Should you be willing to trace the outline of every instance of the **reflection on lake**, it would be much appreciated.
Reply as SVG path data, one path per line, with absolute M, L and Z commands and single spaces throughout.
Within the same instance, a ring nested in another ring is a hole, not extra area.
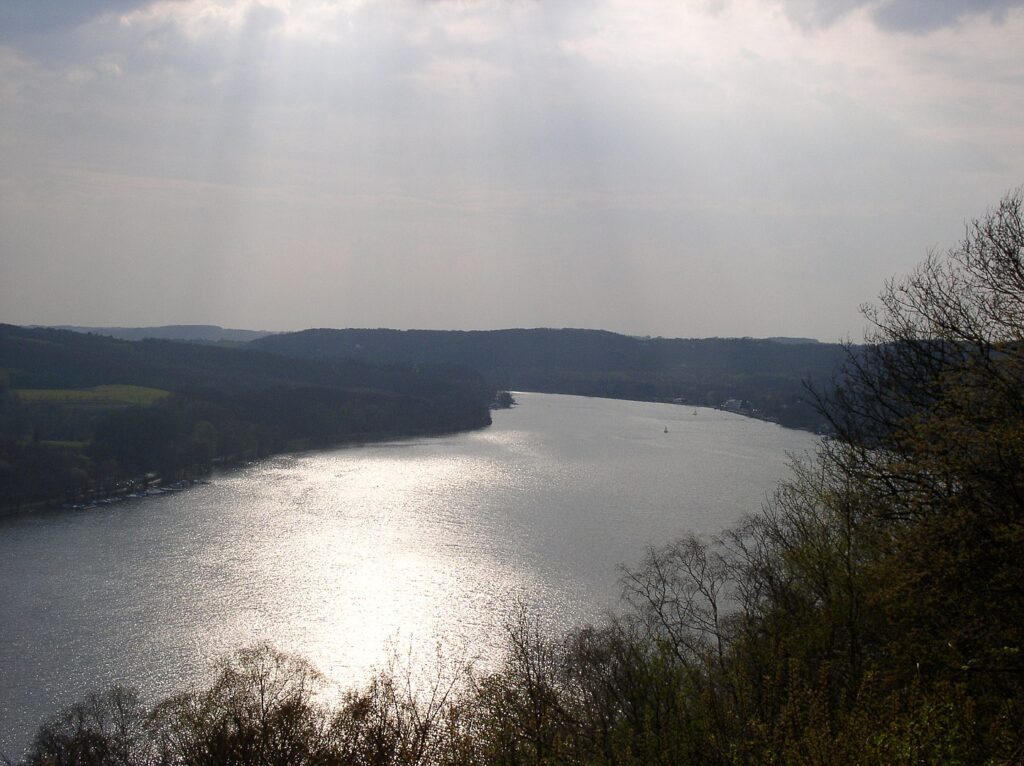
M 40 513 L 0 521 L 0 752 L 18 753 L 42 717 L 94 690 L 122 681 L 136 684 L 150 697 L 207 677 L 211 659 L 261 639 L 305 656 L 339 683 L 357 682 L 382 661 L 389 638 L 402 646 L 431 647 L 439 638 L 485 657 L 500 638 L 499 626 L 509 604 L 519 596 L 539 606 L 552 625 L 568 625 L 597 616 L 617 595 L 617 565 L 637 561 L 645 545 L 664 541 L 688 529 L 711 534 L 758 507 L 764 495 L 785 472 L 786 453 L 810 448 L 816 437 L 727 413 L 686 407 L 538 394 L 518 394 L 519 407 L 494 413 L 494 426 L 474 433 L 273 458 L 178 494 L 147 498 L 89 511 Z

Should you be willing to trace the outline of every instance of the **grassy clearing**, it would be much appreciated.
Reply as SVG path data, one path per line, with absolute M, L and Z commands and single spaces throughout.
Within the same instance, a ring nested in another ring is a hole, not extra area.
M 41 444 L 52 447 L 80 451 L 84 449 L 86 445 L 86 443 L 82 441 L 62 440 L 42 440 Z
M 128 385 L 103 385 L 88 389 L 18 389 L 14 391 L 23 401 L 59 404 L 108 404 L 149 405 L 161 400 L 170 395 L 168 391 L 147 387 Z

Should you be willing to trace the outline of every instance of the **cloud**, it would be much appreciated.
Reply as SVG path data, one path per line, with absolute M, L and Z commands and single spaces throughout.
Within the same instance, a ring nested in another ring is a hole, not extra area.
M 181 0 L 131 3 L 85 0 L 56 26 L 34 33 L 23 18 L 18 41 L 0 49 L 0 320 L 135 325 L 198 320 L 241 326 L 365 325 L 473 327 L 542 324 L 610 327 L 640 334 L 798 334 L 837 337 L 851 331 L 851 316 L 885 278 L 912 265 L 928 246 L 956 239 L 959 221 L 989 204 L 1024 175 L 1024 63 L 1019 54 L 1024 15 L 986 5 L 956 27 L 903 37 L 878 0 L 788 1 L 806 27 L 793 23 L 778 0 L 474 0 Z M 159 285 L 159 317 L 137 285 Z M 933 24 L 918 7 L 910 29 Z
M 784 0 L 786 9 L 791 18 L 803 26 L 816 28 L 827 27 L 855 10 L 865 9 L 874 22 L 883 30 L 916 34 L 925 33 L 956 25 L 972 17 L 984 16 L 999 24 L 1004 19 L 1007 12 L 1013 9 L 1024 7 L 1024 0 Z
M 107 13 L 125 13 L 151 4 L 154 0 L 75 0 L 71 2 L 64 0 L 5 0 L 0 5 L 0 41 L 9 41 L 23 36 L 66 31 Z

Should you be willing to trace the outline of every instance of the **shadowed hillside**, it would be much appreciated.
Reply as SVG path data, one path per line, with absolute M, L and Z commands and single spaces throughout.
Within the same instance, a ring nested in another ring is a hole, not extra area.
M 260 352 L 168 341 L 127 342 L 102 336 L 0 325 L 0 509 L 75 500 L 121 492 L 145 473 L 157 473 L 166 480 L 202 475 L 217 461 L 254 458 L 280 451 L 325 446 L 342 442 L 455 431 L 490 424 L 489 405 L 495 394 L 477 373 L 450 365 L 418 366 L 360 361 L 297 360 Z
M 317 329 L 260 338 L 248 345 L 253 348 L 308 359 L 359 360 L 382 362 L 448 362 L 478 369 L 498 388 L 642 400 L 678 401 L 690 405 L 721 406 L 727 402 L 734 410 L 774 420 L 788 426 L 817 429 L 826 425 L 811 403 L 804 382 L 826 387 L 846 354 L 842 345 L 792 340 L 636 338 L 603 331 L 568 329 L 517 329 L 493 331 L 347 330 Z

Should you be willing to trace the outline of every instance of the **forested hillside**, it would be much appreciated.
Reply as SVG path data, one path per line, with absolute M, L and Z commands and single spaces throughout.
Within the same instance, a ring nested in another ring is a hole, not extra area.
M 734 399 L 733 408 L 776 420 L 785 425 L 815 429 L 826 425 L 804 386 L 808 380 L 821 389 L 827 389 L 846 352 L 837 344 L 749 339 L 686 339 L 638 338 L 602 331 L 567 329 L 516 329 L 495 331 L 345 330 L 319 329 L 264 337 L 249 344 L 253 348 L 309 359 L 357 359 L 388 362 L 450 362 L 480 370 L 498 388 L 646 400 L 680 400 L 688 405 L 719 406 Z
M 419 366 L 352 361 L 295 360 L 264 353 L 168 341 L 129 342 L 95 335 L 1 325 L 0 330 L 0 510 L 108 494 L 124 488 L 126 482 L 152 471 L 167 480 L 206 473 L 214 461 L 254 458 L 279 451 L 328 445 L 346 441 L 454 431 L 490 423 L 488 404 L 495 398 L 479 374 L 449 365 Z

